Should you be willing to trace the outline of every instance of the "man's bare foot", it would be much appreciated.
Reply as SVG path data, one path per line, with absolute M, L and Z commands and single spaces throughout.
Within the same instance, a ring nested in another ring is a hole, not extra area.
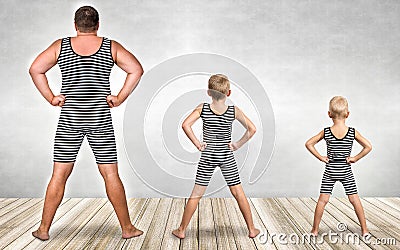
M 131 226 L 133 227 L 127 230 L 124 230 L 122 233 L 122 238 L 125 239 L 129 239 L 135 237 L 137 237 L 143 234 L 143 231 L 142 231 L 138 229 L 133 226 Z
M 249 232 L 249 238 L 253 238 L 257 236 L 260 232 L 260 230 L 256 228 L 255 228 Z
M 180 230 L 179 228 L 177 229 L 172 231 L 172 234 L 178 238 L 180 239 L 184 239 L 185 238 L 185 234 L 184 230 Z
M 311 236 L 317 237 L 318 236 L 318 232 L 312 231 L 310 233 Z
M 32 236 L 33 236 L 38 239 L 44 241 L 48 240 L 49 239 L 49 235 L 48 232 L 41 232 L 39 229 L 37 230 L 33 232 L 32 231 Z

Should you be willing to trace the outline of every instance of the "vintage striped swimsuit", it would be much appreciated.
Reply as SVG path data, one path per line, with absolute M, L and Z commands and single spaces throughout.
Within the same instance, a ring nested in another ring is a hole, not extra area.
M 235 107 L 229 105 L 225 113 L 219 115 L 214 113 L 211 109 L 209 103 L 204 103 L 200 116 L 203 122 L 203 140 L 207 145 L 204 151 L 201 152 L 201 157 L 198 166 L 195 183 L 196 184 L 204 186 L 208 186 L 212 175 L 216 167 L 220 167 L 222 173 L 228 186 L 233 186 L 241 183 L 236 162 L 233 154 L 228 145 L 231 141 L 232 124 L 235 119 Z
M 61 94 L 65 95 L 66 99 L 60 114 L 54 145 L 54 162 L 74 162 L 84 137 L 86 136 L 98 164 L 117 163 L 117 155 L 115 139 L 110 109 L 106 100 L 107 95 L 111 95 L 109 77 L 114 63 L 111 52 L 111 40 L 103 38 L 101 46 L 97 52 L 88 56 L 81 56 L 74 52 L 71 45 L 71 38 L 64 38 L 62 41 L 60 54 L 57 62 L 60 68 L 62 76 L 62 83 Z
M 326 142 L 327 146 L 327 155 L 330 161 L 326 165 L 322 180 L 321 186 L 320 193 L 325 193 L 332 194 L 333 187 L 336 181 L 340 181 L 344 187 L 346 195 L 357 194 L 357 188 L 356 184 L 351 167 L 351 165 L 347 163 L 346 158 L 350 156 L 355 135 L 355 129 L 350 127 L 349 127 L 346 135 L 341 139 L 336 138 L 329 127 L 324 129 L 324 138 Z

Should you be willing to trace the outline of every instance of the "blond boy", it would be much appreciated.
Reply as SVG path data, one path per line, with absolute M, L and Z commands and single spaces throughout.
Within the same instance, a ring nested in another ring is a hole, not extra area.
M 346 127 L 345 122 L 349 115 L 347 100 L 343 97 L 339 96 L 335 96 L 330 101 L 328 114 L 333 122 L 332 126 L 326 128 L 306 142 L 306 148 L 317 158 L 326 164 L 325 170 L 323 176 L 321 185 L 320 194 L 316 207 L 314 215 L 314 221 L 311 234 L 315 236 L 318 235 L 319 226 L 325 207 L 329 200 L 334 185 L 336 181 L 341 181 L 349 200 L 353 206 L 361 226 L 362 237 L 368 234 L 364 212 L 358 193 L 357 188 L 351 167 L 351 164 L 356 162 L 370 152 L 372 148 L 370 142 L 361 135 L 358 131 L 351 127 Z M 323 156 L 315 149 L 314 145 L 323 139 L 325 139 L 327 146 L 327 156 Z M 352 144 L 354 139 L 364 148 L 356 155 L 351 157 Z
M 185 231 L 196 208 L 208 185 L 215 168 L 219 167 L 232 194 L 236 200 L 244 217 L 249 232 L 248 236 L 252 238 L 256 237 L 260 231 L 254 226 L 250 207 L 242 187 L 236 163 L 233 152 L 238 149 L 252 137 L 256 131 L 255 126 L 238 107 L 225 105 L 226 99 L 231 93 L 229 79 L 224 75 L 218 74 L 210 77 L 208 84 L 208 95 L 213 99 L 211 104 L 205 103 L 198 105 L 194 111 L 184 120 L 182 127 L 188 137 L 201 153 L 201 157 L 198 166 L 194 188 L 185 208 L 180 227 L 172 232 L 177 237 L 182 239 L 185 238 Z M 231 137 L 232 123 L 236 118 L 247 130 L 238 142 L 231 142 Z M 193 134 L 192 126 L 201 116 L 203 123 L 203 143 Z

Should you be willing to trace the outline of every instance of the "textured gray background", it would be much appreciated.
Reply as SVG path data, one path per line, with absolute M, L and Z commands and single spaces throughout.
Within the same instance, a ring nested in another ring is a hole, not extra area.
M 273 106 L 276 122 L 276 148 L 268 170 L 256 184 L 246 186 L 246 193 L 251 196 L 263 197 L 278 196 L 317 196 L 324 166 L 306 151 L 303 142 L 331 123 L 327 116 L 328 101 L 334 95 L 348 96 L 351 114 L 347 124 L 355 127 L 372 142 L 374 149 L 368 156 L 353 166 L 361 196 L 398 196 L 400 192 L 399 149 L 399 91 L 400 69 L 399 59 L 400 43 L 400 1 L 248 1 L 241 3 L 237 1 L 128 1 L 2 1 L 0 9 L 1 89 L 0 117 L 1 121 L 0 143 L 0 197 L 42 197 L 52 170 L 52 144 L 60 109 L 48 105 L 35 88 L 28 74 L 28 68 L 35 56 L 57 38 L 74 35 L 73 12 L 83 4 L 92 4 L 99 10 L 101 19 L 99 35 L 110 37 L 120 42 L 138 57 L 146 71 L 165 60 L 180 55 L 196 52 L 215 53 L 230 57 L 249 68 L 264 86 Z M 102 181 L 87 143 L 85 142 L 67 186 L 66 197 L 104 197 L 105 193 Z M 150 197 L 161 196 L 140 182 L 130 167 L 123 149 L 122 128 L 124 105 L 112 111 L 116 132 L 119 153 L 120 171 L 128 197 Z M 60 73 L 56 66 L 48 75 L 55 94 L 60 90 Z M 121 71 L 115 68 L 111 80 L 114 92 L 120 88 L 124 79 Z M 344 195 L 341 185 L 337 184 L 334 195 Z M 226 197 L 229 193 L 225 190 L 214 195 Z M 140 86 L 136 91 L 140 91 L 147 86 Z M 319 149 L 324 150 L 324 143 L 320 144 Z

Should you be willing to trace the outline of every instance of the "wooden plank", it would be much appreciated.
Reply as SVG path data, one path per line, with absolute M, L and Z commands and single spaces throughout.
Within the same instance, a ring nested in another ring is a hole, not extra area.
M 42 207 L 40 201 L 31 206 L 28 201 L 25 206 L 21 205 L 27 209 L 23 211 L 2 224 L 0 228 L 0 236 L 1 234 L 0 243 L 0 248 L 3 248 L 23 233 L 27 226 L 31 226 L 33 224 L 37 223 L 40 219 L 40 212 Z
M 310 227 L 308 231 L 309 232 L 311 231 L 314 218 L 314 213 L 315 207 L 309 207 L 299 198 L 287 198 L 287 199 L 305 219 L 310 225 Z M 326 223 L 322 220 L 320 223 L 319 227 L 319 231 L 320 233 L 317 238 L 317 245 L 320 245 L 321 242 L 326 242 L 322 244 L 327 243 L 331 248 L 336 249 L 338 248 L 338 245 L 328 241 L 325 241 L 322 237 L 322 233 L 327 232 L 330 230 L 330 229 Z M 327 206 L 331 206 L 329 203 Z
M 372 205 L 368 203 L 363 203 L 364 210 L 366 218 L 368 218 L 368 220 L 372 222 L 388 235 L 397 239 L 400 239 L 400 233 L 398 229 L 397 231 L 397 227 L 400 223 L 400 220 L 397 219 L 393 220 L 392 219 L 387 217 L 388 216 L 382 216 L 382 213 L 376 208 Z M 338 198 L 338 202 L 339 201 L 343 204 L 351 208 L 352 208 L 352 205 L 346 199 L 342 198 Z
M 185 205 L 185 199 L 179 198 L 173 198 L 172 203 L 168 218 L 165 229 L 165 232 L 163 236 L 162 244 L 160 249 L 166 250 L 175 249 L 179 249 L 180 243 L 180 239 L 179 239 L 172 234 L 172 231 L 180 226 L 180 224 L 184 209 Z
M 122 245 L 122 249 L 140 249 L 148 232 L 148 230 L 155 215 L 155 212 L 159 204 L 161 199 L 159 198 L 153 198 L 152 197 L 146 205 L 146 206 L 142 211 L 137 220 L 137 228 L 141 229 L 144 233 L 144 234 L 138 237 L 133 238 L 126 240 L 124 240 L 124 244 Z M 120 248 L 120 247 L 121 246 L 117 245 L 113 248 L 115 249 Z
M 194 213 L 189 223 L 185 233 L 185 239 L 181 240 L 180 250 L 181 249 L 190 249 L 197 250 L 199 247 L 199 243 L 198 245 L 199 240 L 198 236 L 199 228 L 199 206 Z M 186 199 L 186 204 L 188 200 L 189 199 Z
M 343 222 L 339 220 L 330 214 L 327 210 L 332 208 L 328 208 L 329 202 L 325 208 L 325 210 L 322 220 L 327 224 L 331 231 L 336 233 L 339 235 L 338 236 L 334 238 L 338 240 L 339 241 L 335 245 L 339 247 L 347 247 L 350 249 L 369 249 L 368 245 L 361 241 L 359 245 L 352 241 L 351 239 L 349 240 L 350 244 L 346 244 L 346 239 L 344 234 L 349 233 L 351 232 L 347 229 L 346 232 L 342 232 L 342 233 L 338 231 L 337 226 L 339 222 Z M 316 200 L 315 202 L 312 198 L 301 198 L 302 201 L 311 209 L 315 208 L 316 204 Z M 336 198 L 331 198 L 331 201 L 335 199 Z
M 346 215 L 349 219 L 353 221 L 358 225 L 359 225 L 358 219 L 352 206 L 348 206 L 345 204 L 339 201 L 339 198 L 334 198 L 336 199 L 331 199 L 330 204 L 331 202 L 334 207 L 334 209 L 338 210 L 342 213 Z M 369 217 L 367 217 L 366 221 L 368 229 L 372 236 L 374 240 L 377 238 L 385 238 L 390 236 L 384 233 L 377 225 L 371 221 Z M 388 246 L 386 247 L 390 248 L 392 247 Z M 347 225 L 348 221 L 346 221 Z
M 104 205 L 106 201 L 105 199 L 86 198 L 80 202 L 68 213 L 62 217 L 56 222 L 52 225 L 52 229 L 50 231 L 51 240 L 42 242 L 44 241 L 36 240 L 31 242 L 27 247 L 31 249 L 61 249 L 66 246 L 82 228 L 99 209 Z
M 214 217 L 216 231 L 216 235 L 217 245 L 224 248 L 231 249 L 237 249 L 232 228 L 229 217 L 226 207 L 225 202 L 223 198 L 212 198 L 211 201 Z
M 33 206 L 43 200 L 37 199 L 21 198 L 12 203 L 5 207 L 0 210 L 0 227 L 6 222 L 19 214 L 30 207 L 31 206 Z
M 342 210 L 334 206 L 329 206 L 324 210 L 327 212 L 337 219 L 339 221 L 346 224 L 347 229 L 351 232 L 359 235 L 360 240 L 362 240 L 361 229 L 360 225 L 357 219 L 354 219 L 354 216 L 349 217 L 348 215 L 351 214 L 355 215 L 355 212 L 351 213 L 350 212 L 349 210 L 345 211 L 348 213 L 346 213 Z M 375 249 L 390 249 L 387 247 L 378 245 L 373 247 Z M 371 241 L 376 241 L 376 237 L 372 234 L 371 235 Z M 337 198 L 332 198 L 332 203 L 335 199 Z M 318 200 L 313 200 L 316 201 Z
M 212 209 L 211 198 L 201 198 L 199 204 L 199 248 L 202 249 L 217 249 L 217 244 L 215 236 L 216 236 L 214 218 L 214 214 L 213 216 Z
M 396 219 L 400 218 L 400 211 L 385 203 L 375 198 L 363 198 L 362 200 L 370 203 L 380 210 L 381 211 L 387 216 L 390 218 L 392 217 L 395 219 Z
M 291 222 L 287 219 L 285 215 L 282 214 L 279 207 L 273 200 L 274 199 L 268 198 L 270 199 L 251 199 L 260 216 L 264 224 L 268 229 L 270 235 L 278 235 L 281 233 L 288 235 L 295 233 L 291 225 L 290 227 Z M 277 248 L 278 249 L 297 249 L 296 245 L 288 244 L 281 244 L 277 238 L 279 237 L 272 237 L 272 241 Z M 308 245 L 304 245 L 304 249 L 313 249 Z
M 232 230 L 237 249 L 256 249 L 256 247 L 253 239 L 250 239 L 248 236 L 249 233 L 244 219 L 242 215 L 235 199 L 231 198 L 226 198 L 224 199 L 225 203 L 225 206 L 227 211 L 229 211 L 228 214 L 231 226 L 232 226 Z
M 296 227 L 301 235 L 310 235 L 311 227 L 312 229 L 313 218 L 312 214 L 308 208 L 304 207 L 303 203 L 296 203 L 303 208 L 299 208 L 290 201 L 295 199 L 281 198 L 276 198 L 274 199 L 281 208 L 286 214 L 287 216 Z M 322 244 L 318 243 L 317 238 L 305 237 L 301 244 L 307 244 L 307 241 L 314 249 L 335 249 L 329 245 L 326 241 L 322 241 Z M 303 210 L 303 213 L 299 212 Z M 305 209 L 307 211 L 304 213 Z
M 90 219 L 81 229 L 70 241 L 65 247 L 64 249 L 83 249 L 87 244 L 96 234 L 98 232 L 105 222 L 111 215 L 114 211 L 111 203 L 104 199 L 105 203 L 96 214 L 92 217 Z
M 259 229 L 260 233 L 257 237 L 253 239 L 255 245 L 257 249 L 273 249 L 271 250 L 277 249 L 273 242 L 269 243 L 264 240 L 269 239 L 270 239 L 269 231 L 268 230 L 262 221 L 258 212 L 253 203 L 253 199 L 256 199 L 254 198 L 249 198 L 249 202 L 252 212 L 255 227 Z M 230 211 L 228 211 L 229 213 L 230 215 Z
M 165 232 L 167 220 L 170 213 L 172 202 L 172 198 L 162 198 L 158 206 L 152 221 L 148 230 L 142 246 L 141 245 L 141 249 L 160 249 Z
M 18 200 L 18 198 L 2 198 L 2 200 L 0 202 L 0 209 L 2 209 L 2 208 L 7 206 L 12 203 Z
M 392 207 L 392 208 L 398 210 L 396 211 L 400 211 L 400 198 L 375 198 L 382 202 Z
M 120 226 L 116 215 L 114 210 L 95 234 L 87 243 L 84 249 L 117 249 L 117 245 L 121 247 L 126 241 L 122 239 Z M 137 223 L 137 219 L 142 212 L 149 199 L 141 198 L 139 199 L 128 199 L 127 202 L 131 220 L 134 225 Z
M 23 233 L 19 235 L 13 235 L 12 231 L 7 234 L 10 238 L 14 238 L 13 241 L 8 241 L 7 238 L 4 238 L 4 243 L 8 246 L 4 249 L 14 250 L 12 249 L 22 249 L 33 241 L 37 240 L 32 235 L 32 231 L 36 230 L 40 226 L 41 213 L 37 213 L 36 222 L 31 224 L 25 221 L 21 226 L 24 227 Z M 71 199 L 63 199 L 59 207 L 53 220 L 53 224 L 77 205 L 83 199 L 79 198 L 75 198 Z M 0 241 L 3 243 L 3 237 Z

